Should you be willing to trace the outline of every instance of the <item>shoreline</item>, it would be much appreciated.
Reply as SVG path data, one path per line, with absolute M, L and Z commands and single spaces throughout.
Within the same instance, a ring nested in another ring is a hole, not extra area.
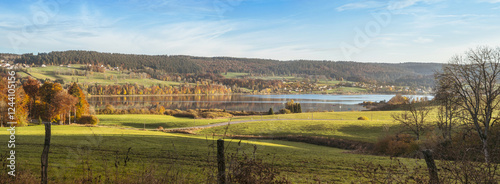
M 337 93 L 333 94 L 309 93 L 265 93 L 261 94 L 243 93 L 230 93 L 228 94 L 164 94 L 156 95 L 158 94 L 137 95 L 90 95 L 88 94 L 85 96 L 90 97 L 136 97 L 155 96 L 214 96 L 235 95 L 395 95 L 399 93 Z M 432 94 L 401 94 L 404 95 L 416 95 L 433 96 Z

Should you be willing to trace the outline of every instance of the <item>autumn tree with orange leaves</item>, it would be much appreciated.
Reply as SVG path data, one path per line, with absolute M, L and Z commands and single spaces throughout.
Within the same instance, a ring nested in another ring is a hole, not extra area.
M 77 98 L 77 102 L 75 105 L 76 110 L 75 111 L 75 118 L 81 118 L 82 116 L 83 115 L 88 114 L 89 110 L 89 105 L 86 99 L 85 95 L 81 89 L 75 81 L 69 88 L 67 93 Z

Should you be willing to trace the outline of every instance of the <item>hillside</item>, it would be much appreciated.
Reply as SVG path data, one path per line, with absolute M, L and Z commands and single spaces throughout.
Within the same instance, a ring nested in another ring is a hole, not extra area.
M 441 69 L 442 64 L 430 63 L 404 63 L 398 64 L 376 63 L 368 63 L 337 61 L 314 61 L 310 60 L 284 61 L 262 59 L 223 57 L 168 56 L 169 55 L 144 55 L 105 53 L 90 51 L 57 51 L 59 52 L 41 53 L 37 55 L 29 54 L 25 54 L 15 60 L 16 63 L 37 64 L 35 65 L 47 64 L 51 65 L 70 64 L 96 64 L 109 65 L 112 67 L 119 67 L 130 70 L 143 70 L 152 75 L 159 72 L 166 73 L 215 73 L 236 72 L 269 75 L 283 75 L 287 76 L 296 75 L 319 75 L 334 79 L 342 79 L 350 81 L 361 82 L 380 83 L 398 85 L 405 85 L 409 83 L 413 85 L 426 86 L 432 86 L 433 80 L 432 74 Z

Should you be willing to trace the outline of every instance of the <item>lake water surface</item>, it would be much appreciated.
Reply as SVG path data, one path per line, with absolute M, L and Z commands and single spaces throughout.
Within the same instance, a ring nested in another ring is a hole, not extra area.
M 149 107 L 158 104 L 163 106 L 167 109 L 182 109 L 180 110 L 203 108 L 214 108 L 241 111 L 267 111 L 272 108 L 276 111 L 285 107 L 285 103 L 291 100 L 300 103 L 304 112 L 315 111 L 355 111 L 366 110 L 365 108 L 357 104 L 367 101 L 377 102 L 390 100 L 394 95 L 379 95 L 375 94 L 357 95 L 333 95 L 311 94 L 302 94 L 298 95 L 209 95 L 187 96 L 182 95 L 176 96 L 127 96 L 105 97 L 93 97 L 89 98 L 89 102 L 94 108 L 99 109 L 104 108 L 108 103 L 118 109 L 137 108 Z M 413 97 L 427 97 L 431 99 L 433 96 L 410 96 Z

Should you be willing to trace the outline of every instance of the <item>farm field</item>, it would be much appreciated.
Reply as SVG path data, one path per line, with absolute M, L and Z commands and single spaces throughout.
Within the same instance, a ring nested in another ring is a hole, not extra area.
M 168 133 L 153 131 L 128 130 L 113 128 L 76 126 L 72 125 L 53 125 L 52 130 L 52 137 L 49 158 L 49 180 L 56 182 L 68 182 L 90 180 L 96 181 L 98 178 L 103 181 L 126 181 L 128 177 L 139 178 L 146 183 L 147 176 L 164 177 L 170 181 L 176 181 L 191 183 L 204 183 L 214 181 L 210 177 L 216 169 L 215 152 L 213 147 L 214 141 L 217 137 Z M 243 153 L 261 159 L 266 163 L 270 163 L 280 171 L 282 176 L 295 183 L 312 183 L 317 181 L 332 183 L 347 183 L 360 180 L 355 175 L 353 166 L 364 163 L 361 159 L 384 165 L 391 162 L 388 157 L 354 154 L 345 150 L 302 143 L 270 140 L 244 140 L 238 145 L 239 140 L 226 140 L 227 154 L 235 153 L 238 149 L 240 155 Z M 20 127 L 16 128 L 16 157 L 18 173 L 27 172 L 32 173 L 35 177 L 39 177 L 40 162 L 39 158 L 43 148 L 44 126 L 39 126 Z M 4 140 L 8 139 L 8 131 L 0 131 L 0 139 Z M 402 159 L 406 162 L 414 163 L 414 161 Z M 4 172 L 4 166 L 0 171 Z

